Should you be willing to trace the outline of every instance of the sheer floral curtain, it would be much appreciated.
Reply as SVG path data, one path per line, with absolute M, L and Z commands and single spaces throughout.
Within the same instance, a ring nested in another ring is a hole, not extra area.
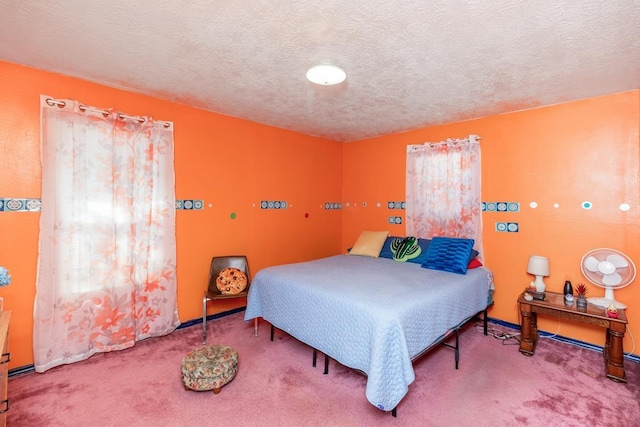
M 171 333 L 179 324 L 176 295 L 175 188 L 173 162 L 173 124 L 168 122 L 155 122 L 150 118 L 130 117 L 112 110 L 105 111 L 83 106 L 78 102 L 41 96 L 42 208 L 40 222 L 39 254 L 34 315 L 34 363 L 36 371 L 42 372 L 52 367 L 85 359 L 95 353 L 123 349 L 134 345 L 137 340 Z
M 411 145 L 407 147 L 406 198 L 406 233 L 417 237 L 428 238 L 439 236 L 470 238 L 475 240 L 474 248 L 482 254 L 481 177 L 481 155 L 479 137 L 471 135 L 463 139 L 450 139 L 436 143 L 427 143 L 420 145 Z

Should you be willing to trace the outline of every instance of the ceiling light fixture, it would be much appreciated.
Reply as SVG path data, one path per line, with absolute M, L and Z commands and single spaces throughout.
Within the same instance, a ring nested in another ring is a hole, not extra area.
M 308 70 L 306 74 L 307 79 L 313 83 L 320 85 L 335 85 L 343 82 L 346 78 L 346 73 L 340 68 L 336 66 L 327 64 L 322 64 L 313 67 Z

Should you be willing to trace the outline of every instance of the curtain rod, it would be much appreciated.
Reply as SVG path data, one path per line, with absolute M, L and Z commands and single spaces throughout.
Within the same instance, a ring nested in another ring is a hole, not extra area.
M 104 117 L 108 117 L 110 113 L 108 110 L 99 109 L 94 107 L 87 106 L 80 104 L 78 108 L 81 112 L 90 111 L 102 114 Z M 122 113 L 118 113 L 117 116 L 120 119 L 126 119 L 138 121 L 139 123 L 143 123 L 148 120 L 143 117 L 126 115 Z M 51 106 L 55 105 L 63 109 L 66 105 L 66 102 L 61 100 L 56 100 L 51 98 L 47 98 L 46 103 Z M 170 123 L 163 121 L 158 121 L 156 122 L 163 123 L 164 128 L 168 128 L 172 125 Z

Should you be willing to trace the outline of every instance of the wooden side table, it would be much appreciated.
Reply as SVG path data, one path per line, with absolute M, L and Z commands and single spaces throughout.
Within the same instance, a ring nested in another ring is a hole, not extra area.
M 627 382 L 626 375 L 624 368 L 623 340 L 626 329 L 627 321 L 624 309 L 618 309 L 618 318 L 609 318 L 606 313 L 606 309 L 590 304 L 583 310 L 577 308 L 574 301 L 573 305 L 564 305 L 564 294 L 546 292 L 545 300 L 535 300 L 529 301 L 525 300 L 522 293 L 517 299 L 521 314 L 521 341 L 519 351 L 526 356 L 533 356 L 539 337 L 537 326 L 537 315 L 540 314 L 606 328 L 606 342 L 603 353 L 606 375 L 609 379 L 618 382 Z
M 8 387 L 8 364 L 10 361 L 10 356 L 8 344 L 9 325 L 11 313 L 6 311 L 4 312 L 0 312 L 0 351 L 1 349 L 0 365 L 0 426 L 6 426 L 7 411 L 9 410 Z

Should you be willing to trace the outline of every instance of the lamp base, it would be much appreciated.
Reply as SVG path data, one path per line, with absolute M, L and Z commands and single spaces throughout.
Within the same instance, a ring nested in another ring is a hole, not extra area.
M 533 286 L 536 288 L 537 292 L 545 292 L 546 288 L 546 286 L 543 280 L 543 276 L 535 275 L 536 278 L 534 282 L 532 282 Z
M 534 299 L 539 300 L 544 300 L 545 298 L 545 292 L 542 292 L 534 291 L 530 288 L 526 288 L 524 292 L 526 292 L 530 294 Z

